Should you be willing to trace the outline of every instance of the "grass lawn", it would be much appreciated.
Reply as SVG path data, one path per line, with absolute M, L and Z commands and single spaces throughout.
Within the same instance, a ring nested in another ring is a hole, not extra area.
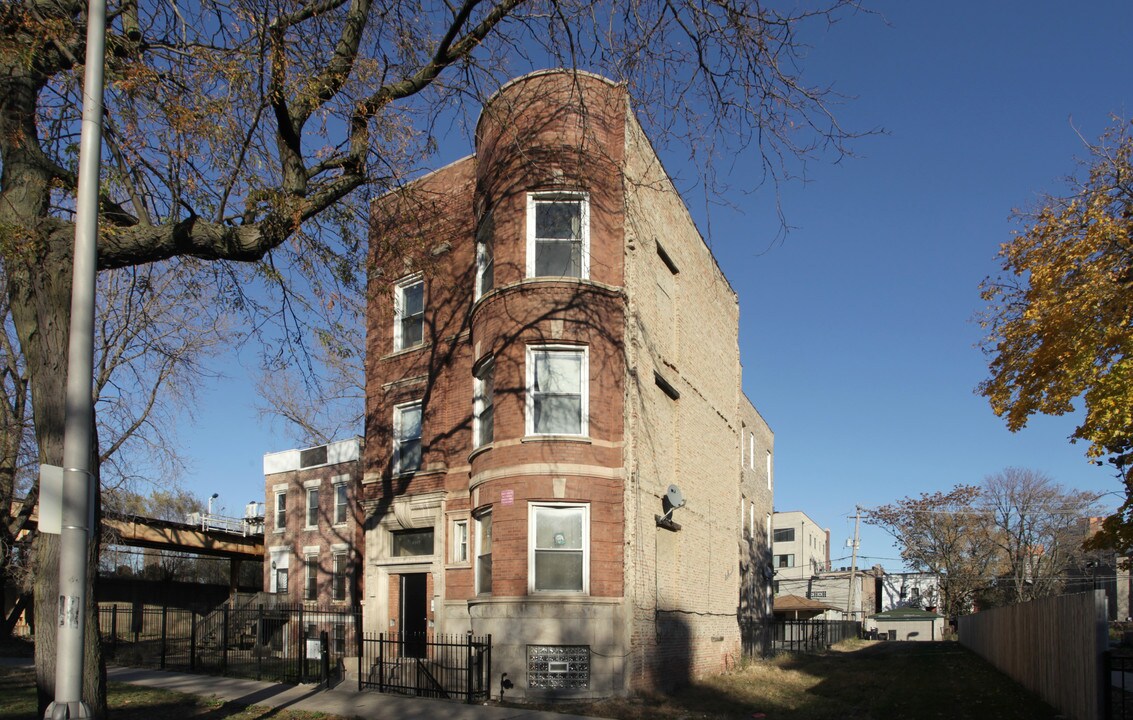
M 196 720 L 258 720 L 262 718 L 274 720 L 336 720 L 336 716 L 321 713 L 281 710 L 260 706 L 246 707 L 241 705 L 168 691 L 111 682 L 108 688 L 108 702 L 111 718 L 118 720 L 153 720 L 158 717 L 173 720 L 188 718 Z M 33 670 L 25 668 L 0 668 L 0 720 L 38 720 Z
M 727 674 L 707 679 L 671 695 L 656 695 L 552 709 L 620 720 L 745 720 L 753 718 L 772 720 L 930 720 L 936 718 L 952 720 L 1053 720 L 1059 713 L 958 643 L 874 642 L 850 641 L 822 655 L 783 655 L 773 660 L 753 662 Z
M 654 695 L 581 704 L 543 706 L 550 710 L 622 720 L 872 720 L 908 719 L 913 720 L 1054 720 L 1058 713 L 956 642 L 916 643 L 851 641 L 820 655 L 784 655 L 774 660 L 753 662 L 725 675 L 710 678 L 669 695 Z M 330 715 L 244 706 L 165 691 L 111 683 L 108 693 L 112 719 L 147 720 L 154 718 L 310 720 L 342 720 Z M 0 668 L 0 720 L 37 720 L 33 675 L 30 669 Z

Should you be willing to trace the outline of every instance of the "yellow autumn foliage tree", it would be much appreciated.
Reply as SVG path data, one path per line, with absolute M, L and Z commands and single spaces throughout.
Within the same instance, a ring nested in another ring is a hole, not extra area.
M 1061 415 L 1082 407 L 1085 416 L 1070 438 L 1088 443 L 1087 455 L 1098 463 L 1103 457 L 1118 470 L 1126 485 L 1126 504 L 1105 522 L 1104 530 L 1091 544 L 1133 550 L 1133 239 L 1130 234 L 1133 223 L 1133 124 L 1118 120 L 1090 149 L 1085 175 L 1071 180 L 1071 191 L 1065 196 L 1044 196 L 1037 210 L 1017 215 L 1025 227 L 1000 249 L 1002 276 L 984 279 L 980 290 L 988 306 L 982 319 L 986 332 L 982 347 L 989 357 L 989 376 L 978 388 L 1012 431 L 1020 430 L 1034 414 Z

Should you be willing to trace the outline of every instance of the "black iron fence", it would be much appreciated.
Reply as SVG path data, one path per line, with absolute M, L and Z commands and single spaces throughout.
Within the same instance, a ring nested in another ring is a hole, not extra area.
M 208 674 L 241 676 L 261 680 L 295 683 L 325 682 L 343 677 L 344 658 L 357 656 L 362 624 L 361 609 L 312 609 L 301 606 L 253 607 L 224 606 L 207 610 L 112 604 L 99 607 L 99 624 L 104 654 L 109 662 L 125 665 Z
M 488 699 L 491 674 L 491 635 L 476 637 L 472 635 L 439 635 L 420 633 L 382 633 L 375 635 L 364 634 L 358 668 L 359 688 L 426 697 L 460 700 L 470 703 Z
M 782 652 L 811 652 L 822 651 L 843 640 L 861 636 L 861 623 L 857 621 L 803 620 L 777 620 L 767 626 L 763 642 L 763 655 L 771 655 Z

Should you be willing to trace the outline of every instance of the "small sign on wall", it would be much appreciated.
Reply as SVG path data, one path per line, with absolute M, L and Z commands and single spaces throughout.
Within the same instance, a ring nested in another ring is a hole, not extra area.
M 500 499 L 501 505 L 509 506 L 514 504 L 514 489 L 508 489 L 501 491 Z

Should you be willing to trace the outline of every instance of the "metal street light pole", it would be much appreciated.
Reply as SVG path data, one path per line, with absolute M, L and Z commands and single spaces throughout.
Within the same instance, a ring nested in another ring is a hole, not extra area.
M 94 305 L 97 264 L 98 198 L 102 119 L 106 9 L 104 0 L 89 0 L 87 20 L 87 40 L 76 213 L 72 298 L 68 355 L 63 460 L 63 497 L 60 545 L 55 699 L 44 715 L 49 720 L 93 717 L 88 706 L 82 700 L 89 539 L 92 528 L 90 520 L 95 477 L 91 467 L 93 414 L 92 394 Z

